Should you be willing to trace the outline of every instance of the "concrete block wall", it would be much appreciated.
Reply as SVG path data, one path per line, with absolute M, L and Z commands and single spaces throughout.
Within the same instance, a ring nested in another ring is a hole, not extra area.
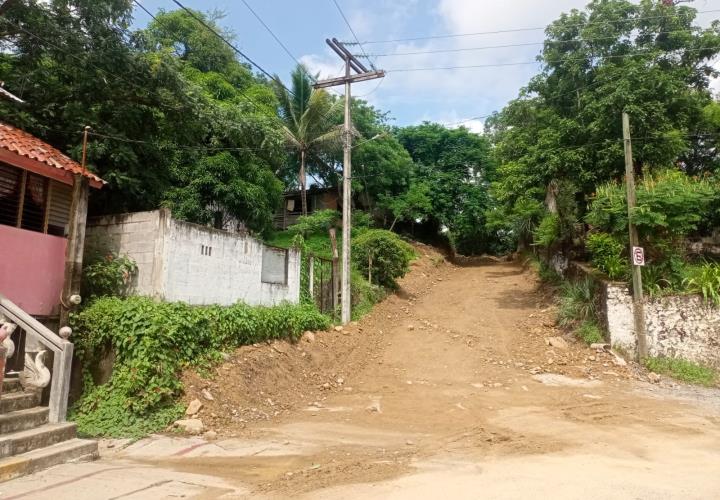
M 214 304 L 229 305 L 239 301 L 254 305 L 274 305 L 284 302 L 299 303 L 300 271 L 300 256 L 298 251 L 289 249 L 287 263 L 287 284 L 263 283 L 261 279 L 263 255 L 266 247 L 262 242 L 248 235 L 226 232 L 170 219 L 166 235 L 165 256 L 165 300 L 182 301 L 194 304 Z
M 110 251 L 131 257 L 139 266 L 133 293 L 170 301 L 181 301 L 196 305 L 214 304 L 227 305 L 242 301 L 252 305 L 275 305 L 283 302 L 298 303 L 300 294 L 300 272 L 301 260 L 299 251 L 289 249 L 287 261 L 287 282 L 283 284 L 263 283 L 261 279 L 264 244 L 250 235 L 222 231 L 173 219 L 169 211 L 163 210 L 94 218 L 88 221 L 86 248 L 104 252 Z
M 166 211 L 165 210 L 131 213 L 89 218 L 87 223 L 85 249 L 86 253 L 99 252 L 104 254 L 112 252 L 118 255 L 126 255 L 134 260 L 139 268 L 133 287 L 133 293 L 160 298 L 162 290 L 163 250 Z

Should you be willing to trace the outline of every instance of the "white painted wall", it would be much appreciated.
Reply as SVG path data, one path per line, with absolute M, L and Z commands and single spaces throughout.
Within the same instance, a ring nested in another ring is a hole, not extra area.
M 644 314 L 649 355 L 684 359 L 698 363 L 720 368 L 720 309 L 707 303 L 698 295 L 675 295 L 644 301 Z M 636 352 L 636 339 L 633 315 L 633 299 L 627 287 L 606 282 L 605 310 L 611 345 L 620 347 L 629 352 Z
M 242 301 L 252 305 L 274 305 L 284 302 L 299 303 L 301 253 L 295 250 L 288 251 L 286 284 L 263 283 L 261 279 L 264 244 L 250 235 L 231 233 L 172 219 L 169 210 L 160 210 L 91 219 L 88 223 L 86 244 L 91 248 L 104 249 L 133 258 L 138 263 L 138 275 L 134 293 L 171 301 L 181 301 L 196 305 L 212 304 L 227 305 Z
M 298 251 L 288 251 L 288 284 L 277 284 L 263 283 L 261 279 L 264 244 L 249 236 L 225 232 L 170 219 L 165 239 L 166 243 L 163 254 L 164 266 L 165 299 L 171 301 L 182 301 L 194 304 L 214 304 L 229 305 L 239 301 L 254 305 L 274 305 L 284 302 L 299 303 L 300 260 Z M 206 247 L 205 256 L 201 250 Z

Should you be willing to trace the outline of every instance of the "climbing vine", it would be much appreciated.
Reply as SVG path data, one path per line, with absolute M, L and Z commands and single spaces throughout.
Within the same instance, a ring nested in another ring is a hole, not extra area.
M 211 306 L 196 307 L 181 303 L 164 303 L 141 297 L 121 298 L 108 297 L 98 299 L 72 318 L 77 353 L 82 362 L 84 390 L 81 399 L 74 405 L 72 418 L 77 421 L 81 434 L 96 436 L 139 436 L 163 429 L 182 412 L 175 400 L 183 391 L 180 373 L 184 367 L 200 367 L 220 358 L 221 352 L 243 345 L 279 338 L 297 339 L 303 331 L 326 329 L 330 320 L 311 305 L 282 305 L 274 307 L 252 307 L 245 304 L 237 304 L 229 307 Z M 96 371 L 100 361 L 110 353 L 115 356 L 112 374 L 107 382 L 100 385 Z

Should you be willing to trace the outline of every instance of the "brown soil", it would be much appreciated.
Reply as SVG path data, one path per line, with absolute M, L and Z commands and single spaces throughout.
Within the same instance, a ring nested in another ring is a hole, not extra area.
M 680 389 L 665 381 L 660 386 L 647 383 L 641 369 L 617 365 L 610 353 L 594 351 L 557 328 L 551 294 L 543 292 L 534 274 L 519 264 L 490 259 L 461 266 L 450 264 L 431 247 L 419 246 L 421 255 L 395 295 L 389 297 L 360 322 L 338 331 L 316 332 L 314 341 L 276 342 L 237 349 L 212 375 L 184 374 L 188 402 L 197 398 L 205 405 L 198 416 L 227 449 L 258 443 L 258 451 L 231 457 L 202 456 L 155 460 L 151 463 L 189 472 L 218 476 L 249 486 L 256 495 L 283 498 L 307 493 L 309 498 L 375 498 L 383 492 L 359 488 L 356 483 L 395 485 L 426 470 L 445 469 L 447 481 L 465 481 L 464 476 L 452 478 L 447 471 L 464 471 L 467 464 L 519 460 L 523 466 L 534 462 L 531 457 L 555 457 L 575 453 L 605 453 L 604 458 L 650 460 L 654 452 L 673 453 L 688 445 L 696 455 L 719 449 L 720 425 L 717 393 Z M 561 336 L 567 341 L 567 349 L 548 346 L 547 338 Z M 203 388 L 211 393 L 213 401 L 202 396 Z

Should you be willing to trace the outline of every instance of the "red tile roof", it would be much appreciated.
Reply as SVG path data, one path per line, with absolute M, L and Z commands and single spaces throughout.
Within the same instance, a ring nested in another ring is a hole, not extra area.
M 0 122 L 0 148 L 42 164 L 45 171 L 37 173 L 46 173 L 48 177 L 59 177 L 46 167 L 48 166 L 65 172 L 54 172 L 58 174 L 63 173 L 65 178 L 71 178 L 68 174 L 81 174 L 90 179 L 90 184 L 96 187 L 100 187 L 107 182 L 87 170 L 83 171 L 82 166 L 55 148 L 26 132 L 4 123 Z M 16 165 L 24 169 L 26 165 Z

